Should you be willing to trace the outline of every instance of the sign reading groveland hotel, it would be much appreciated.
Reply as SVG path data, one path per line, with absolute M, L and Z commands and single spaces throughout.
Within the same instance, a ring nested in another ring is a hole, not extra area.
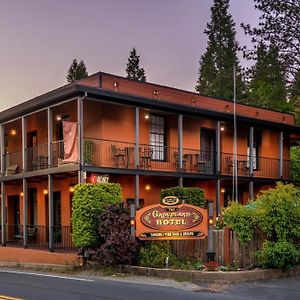
M 198 239 L 202 239 L 206 237 L 208 232 L 208 219 L 207 210 L 201 208 L 193 205 L 184 204 L 180 204 L 180 201 L 177 197 L 169 196 L 162 199 L 162 205 L 153 205 L 142 208 L 136 212 L 136 236 L 142 240 L 177 240 Z

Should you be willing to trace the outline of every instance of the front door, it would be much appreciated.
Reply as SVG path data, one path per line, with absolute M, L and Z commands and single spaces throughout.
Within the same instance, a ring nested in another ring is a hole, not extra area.
M 200 133 L 200 149 L 201 149 L 200 153 L 201 159 L 205 164 L 205 171 L 208 173 L 214 173 L 215 167 L 215 150 L 216 152 L 215 143 L 216 136 L 215 135 L 215 131 L 210 129 L 201 128 Z
M 8 204 L 7 223 L 9 239 L 13 239 L 14 236 L 19 235 L 20 235 L 20 204 L 19 197 L 18 195 L 15 195 L 11 196 L 7 196 Z

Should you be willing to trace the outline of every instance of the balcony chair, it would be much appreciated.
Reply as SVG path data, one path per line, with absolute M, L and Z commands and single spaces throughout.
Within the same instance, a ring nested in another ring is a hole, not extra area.
M 18 170 L 18 166 L 17 164 L 13 164 L 13 165 L 8 166 L 8 168 L 7 168 L 5 173 L 6 175 L 7 176 L 17 174 Z
M 115 145 L 111 145 L 112 152 L 114 163 L 114 164 L 118 169 L 120 166 L 124 167 L 128 166 L 128 152 L 126 149 L 122 148 L 115 147 L 117 146 Z
M 182 171 L 185 171 L 186 170 L 187 162 L 187 155 L 183 155 L 182 160 Z M 179 154 L 176 152 L 174 152 L 175 161 L 177 169 L 177 171 L 180 171 L 179 166 Z
M 150 147 L 146 147 L 142 149 L 140 153 L 141 167 L 143 169 L 151 169 L 151 163 L 153 152 L 153 151 Z
M 231 156 L 226 156 L 225 159 L 225 173 L 228 174 L 232 174 L 233 172 L 233 161 Z

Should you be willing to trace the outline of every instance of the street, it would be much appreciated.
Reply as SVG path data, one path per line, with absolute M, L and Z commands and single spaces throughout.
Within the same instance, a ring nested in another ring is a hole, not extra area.
M 300 299 L 300 277 L 268 281 L 264 281 L 234 285 L 221 288 L 222 292 L 213 292 L 209 291 L 205 288 L 192 285 L 173 282 L 155 279 L 152 281 L 148 278 L 141 277 L 137 280 L 133 277 L 125 277 L 125 279 L 104 279 L 97 277 L 86 277 L 57 275 L 20 271 L 0 270 L 0 299 L 15 299 L 48 300 L 62 299 L 66 300 L 70 299 L 74 300 L 79 299 L 123 300 L 132 299 L 138 300 L 155 299 L 173 300 L 186 299 L 256 299 L 265 300 L 263 299 L 281 300 L 285 299 L 292 300 Z

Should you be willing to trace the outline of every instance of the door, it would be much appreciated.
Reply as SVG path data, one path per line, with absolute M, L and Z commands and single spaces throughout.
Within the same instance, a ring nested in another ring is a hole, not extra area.
M 37 225 L 37 189 L 35 188 L 32 188 L 28 189 L 28 225 L 31 227 L 33 227 Z
M 215 169 L 215 151 L 216 153 L 215 144 L 215 140 L 216 138 L 215 131 L 213 130 L 201 128 L 200 133 L 200 155 L 201 159 L 204 163 L 205 172 L 210 173 L 214 173 Z
M 62 238 L 62 234 L 61 209 L 61 193 L 62 192 L 58 191 L 57 192 L 53 192 L 53 230 L 54 242 L 56 243 L 60 243 Z M 48 195 L 46 195 L 45 198 L 45 213 L 46 213 L 45 217 L 47 228 L 49 225 L 49 208 Z
M 37 131 L 32 131 L 27 133 L 27 165 L 29 170 L 33 170 L 36 169 L 37 159 L 38 154 L 37 143 Z
M 8 196 L 7 198 L 8 202 L 7 217 L 8 239 L 14 239 L 14 237 L 21 234 L 20 225 L 20 203 L 18 194 L 13 196 Z

